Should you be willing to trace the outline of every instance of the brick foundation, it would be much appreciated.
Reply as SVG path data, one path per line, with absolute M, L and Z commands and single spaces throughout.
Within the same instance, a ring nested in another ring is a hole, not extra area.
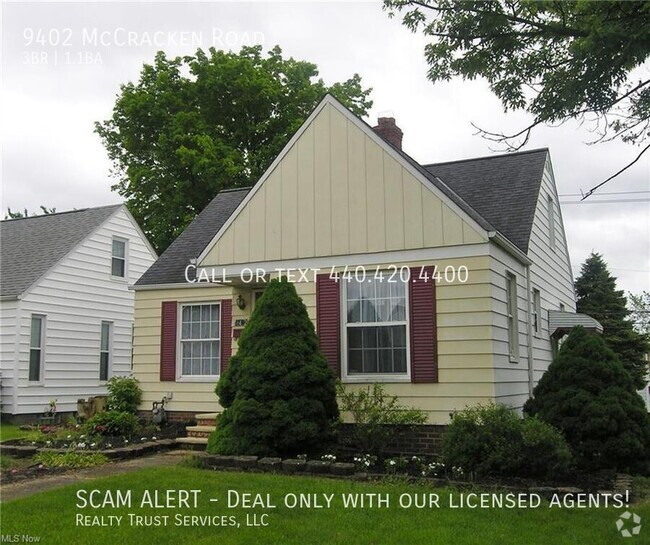
M 431 455 L 440 454 L 442 449 L 442 439 L 447 428 L 445 425 L 417 425 L 412 427 L 404 426 L 392 426 L 393 430 L 391 433 L 392 439 L 387 447 L 386 452 L 390 454 Z M 343 424 L 338 428 L 339 434 L 339 444 L 346 446 L 355 448 L 352 438 L 352 432 L 355 424 Z
M 167 421 L 170 422 L 196 422 L 196 414 L 201 414 L 200 412 L 182 411 L 166 411 Z M 151 420 L 152 416 L 152 412 L 145 410 L 138 411 L 138 416 L 143 419 L 147 420 Z
M 391 433 L 392 439 L 386 449 L 386 454 L 425 455 L 431 455 L 440 454 L 442 449 L 442 439 L 448 427 L 444 425 L 417 425 L 412 427 L 404 426 L 393 426 Z M 341 447 L 357 449 L 352 440 L 352 431 L 355 424 L 341 424 L 338 428 L 338 442 Z M 192 423 L 197 422 L 196 415 L 201 412 L 167 411 L 167 421 L 174 423 Z M 151 419 L 151 411 L 139 411 L 139 416 L 144 419 Z

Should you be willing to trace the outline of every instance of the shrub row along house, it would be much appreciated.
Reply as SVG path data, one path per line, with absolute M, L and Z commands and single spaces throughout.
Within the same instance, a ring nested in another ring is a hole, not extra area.
M 59 413 L 74 413 L 79 398 L 106 394 L 106 382 L 112 375 L 128 375 L 131 370 L 131 356 L 134 294 L 129 288 L 152 264 L 157 256 L 124 204 L 0 221 L 0 338 L 1 406 L 3 419 L 33 420 L 44 412 L 54 400 Z
M 171 417 L 188 418 L 200 413 L 220 411 L 213 387 L 237 348 L 237 340 L 269 277 L 290 273 L 313 321 L 329 365 L 345 384 L 362 385 L 381 381 L 389 394 L 399 396 L 401 403 L 425 410 L 430 424 L 447 424 L 452 411 L 490 400 L 521 408 L 550 362 L 557 339 L 577 323 L 596 331 L 601 325 L 587 316 L 575 314 L 574 291 L 565 236 L 549 152 L 545 149 L 440 164 L 420 165 L 401 150 L 402 133 L 392 118 L 381 118 L 374 130 L 329 95 L 324 98 L 253 187 L 221 192 L 135 285 L 134 373 L 143 386 L 145 408 L 165 397 Z

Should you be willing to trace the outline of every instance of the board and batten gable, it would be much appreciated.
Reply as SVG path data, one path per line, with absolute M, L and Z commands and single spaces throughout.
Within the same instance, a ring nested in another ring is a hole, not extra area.
M 293 260 L 316 257 L 350 255 L 458 245 L 487 242 L 487 233 L 461 212 L 429 182 L 418 179 L 404 161 L 368 127 L 335 103 L 325 101 L 285 150 L 202 254 L 198 266 L 210 266 Z
M 57 399 L 57 408 L 59 412 L 76 411 L 77 399 L 106 394 L 106 386 L 99 378 L 101 326 L 103 322 L 110 322 L 112 331 L 109 376 L 128 375 L 131 371 L 131 358 L 134 294 L 129 288 L 155 261 L 156 256 L 127 209 L 123 205 L 56 264 L 19 299 L 19 315 L 16 324 L 18 334 L 16 366 L 17 380 L 13 385 L 13 414 L 27 414 L 42 413 L 52 399 Z M 42 379 L 38 384 L 28 381 L 31 319 L 33 315 L 45 316 L 44 354 Z M 112 242 L 114 237 L 126 241 L 126 278 L 111 277 Z

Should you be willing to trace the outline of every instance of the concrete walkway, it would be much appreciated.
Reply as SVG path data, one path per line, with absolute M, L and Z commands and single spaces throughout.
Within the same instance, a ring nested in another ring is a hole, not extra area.
M 172 466 L 179 463 L 187 456 L 197 452 L 182 450 L 173 450 L 165 452 L 124 461 L 108 463 L 102 466 L 77 470 L 71 470 L 66 473 L 31 479 L 0 485 L 0 502 L 4 503 L 10 501 L 63 486 L 115 475 L 130 473 L 144 468 Z

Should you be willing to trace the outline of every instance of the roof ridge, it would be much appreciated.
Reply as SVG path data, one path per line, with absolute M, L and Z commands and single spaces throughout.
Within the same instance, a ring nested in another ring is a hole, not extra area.
M 510 157 L 533 153 L 544 152 L 542 151 L 548 152 L 550 151 L 548 147 L 542 147 L 529 150 L 502 153 L 493 155 L 488 155 L 463 159 L 422 164 L 425 169 L 429 167 L 463 162 L 464 163 L 474 161 L 494 159 L 506 157 Z
M 89 207 L 64 211 L 61 212 L 45 213 L 38 215 L 24 217 L 12 218 L 8 218 L 0 221 L 3 222 L 10 222 L 14 221 L 36 219 L 40 218 L 58 216 L 62 215 L 88 211 L 92 210 L 96 210 L 112 208 L 117 208 L 125 204 L 120 202 L 119 204 L 105 205 L 94 207 Z
M 251 186 L 246 186 L 234 188 L 223 189 L 218 192 L 218 194 L 223 193 L 235 192 L 240 191 L 250 191 L 251 188 L 252 190 L 253 185 L 249 185 Z

